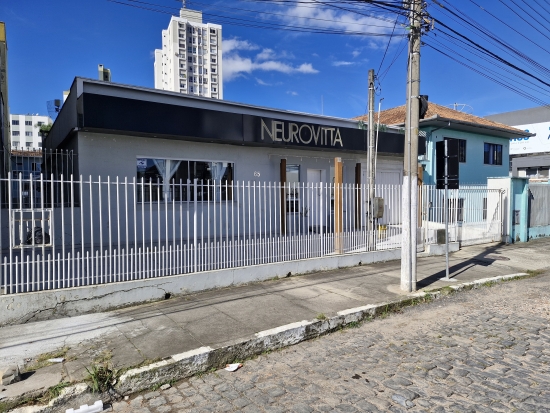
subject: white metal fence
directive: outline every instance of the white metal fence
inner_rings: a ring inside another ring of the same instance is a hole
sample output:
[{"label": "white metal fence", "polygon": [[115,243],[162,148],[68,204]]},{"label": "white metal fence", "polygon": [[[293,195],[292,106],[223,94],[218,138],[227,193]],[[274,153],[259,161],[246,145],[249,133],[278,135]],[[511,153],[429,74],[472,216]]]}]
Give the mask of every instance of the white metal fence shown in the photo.
[{"label": "white metal fence", "polygon": [[[369,192],[367,185],[296,184],[264,182],[172,182],[168,184],[123,179],[49,179],[25,179],[21,176],[0,181],[2,243],[0,269],[0,291],[7,294],[141,279],[357,252],[401,248],[401,187],[397,185],[376,185],[376,196],[384,198],[384,214],[374,226],[369,226],[367,196]],[[491,199],[491,191],[484,188],[458,190],[455,200],[464,199],[450,204],[454,240],[466,241],[471,234],[463,229],[472,227],[480,232],[471,239],[484,240],[496,228],[493,224],[495,217],[499,217],[500,203],[490,212],[482,199]],[[424,241],[432,242],[432,233],[441,226],[441,192],[429,187],[421,187]]]},{"label": "white metal fence", "polygon": [[[449,242],[459,242],[464,245],[488,242],[501,241],[502,231],[502,191],[495,189],[489,189],[485,186],[477,185],[461,187],[457,189],[448,190],[448,200],[447,204],[449,228]],[[437,242],[437,232],[445,229],[445,213],[444,190],[439,190],[432,186],[421,186],[420,203],[422,210],[422,229],[425,244],[432,244]]]}]

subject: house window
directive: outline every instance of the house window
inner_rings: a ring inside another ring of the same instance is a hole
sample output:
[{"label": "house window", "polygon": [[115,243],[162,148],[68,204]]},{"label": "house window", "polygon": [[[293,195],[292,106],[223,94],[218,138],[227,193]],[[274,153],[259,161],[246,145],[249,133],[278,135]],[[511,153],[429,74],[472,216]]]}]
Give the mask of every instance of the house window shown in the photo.
[{"label": "house window", "polygon": [[25,132],[25,136],[32,137],[32,132],[27,132],[29,131]]},{"label": "house window", "polygon": [[26,142],[26,147],[30,148],[31,146],[32,148],[32,142]]},{"label": "house window", "polygon": [[498,144],[484,143],[484,164],[493,165],[502,165],[502,145]]},{"label": "house window", "polygon": [[25,125],[28,126],[32,126],[32,121],[25,121]]},{"label": "house window", "polygon": [[458,141],[459,149],[458,158],[460,163],[465,163],[466,161],[466,140],[462,139],[449,138],[445,137],[444,139],[449,141],[453,140],[457,140]]},{"label": "house window", "polygon": [[12,141],[12,146],[15,147],[19,147],[20,143],[19,141]]},{"label": "house window", "polygon": [[[234,164],[227,162],[220,162],[137,158],[137,176],[139,184],[138,200],[142,202],[159,201],[194,201],[197,193],[197,201],[232,201],[233,168]],[[197,179],[197,188],[194,188],[194,179]],[[141,184],[143,178],[143,186]]]},{"label": "house window", "polygon": [[19,125],[19,120],[12,120],[12,125],[17,126]]},{"label": "house window", "polygon": [[43,125],[45,123],[43,122],[39,122],[41,121],[37,122],[37,126],[39,127]]},{"label": "house window", "polygon": [[18,131],[12,131],[12,136],[20,136],[20,132]]}]

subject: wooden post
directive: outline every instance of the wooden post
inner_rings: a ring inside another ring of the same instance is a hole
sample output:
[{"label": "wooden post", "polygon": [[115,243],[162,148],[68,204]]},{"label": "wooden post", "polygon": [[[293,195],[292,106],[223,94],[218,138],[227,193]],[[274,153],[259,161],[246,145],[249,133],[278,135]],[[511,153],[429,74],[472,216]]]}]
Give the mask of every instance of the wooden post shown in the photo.
[{"label": "wooden post", "polygon": [[287,178],[286,175],[286,159],[281,159],[280,166],[280,184],[281,186],[280,190],[281,206],[281,217],[280,221],[281,225],[281,235],[286,234],[286,186],[285,188]]},{"label": "wooden post", "polygon": [[361,163],[356,163],[355,172],[355,185],[356,189],[355,192],[355,207],[356,211],[355,216],[355,229],[361,229],[361,198],[362,200],[361,193]]},{"label": "wooden post", "polygon": [[342,186],[343,180],[343,166],[341,158],[337,157],[335,160],[334,205],[334,214],[335,236],[335,253],[342,254],[344,249],[343,246],[343,238],[342,234],[343,230],[343,190]]}]

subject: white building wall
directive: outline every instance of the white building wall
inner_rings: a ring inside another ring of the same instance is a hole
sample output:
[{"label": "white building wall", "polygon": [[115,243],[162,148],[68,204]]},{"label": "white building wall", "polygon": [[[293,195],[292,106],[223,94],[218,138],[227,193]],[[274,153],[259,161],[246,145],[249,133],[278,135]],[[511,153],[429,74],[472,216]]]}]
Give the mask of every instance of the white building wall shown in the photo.
[{"label": "white building wall", "polygon": [[536,134],[536,136],[511,139],[510,144],[510,155],[543,153],[550,152],[550,122],[541,122],[539,123],[524,124],[518,125],[512,125],[515,127],[526,131],[527,132]]},{"label": "white building wall", "polygon": [[10,114],[11,138],[11,149],[37,149],[42,147],[42,138],[39,133],[39,129],[36,125],[53,123],[52,119],[47,116],[44,116],[29,114],[24,115]]},{"label": "white building wall", "polygon": [[216,24],[202,23],[202,12],[182,9],[180,13],[180,17],[172,16],[168,28],[162,31],[162,49],[155,50],[155,88],[199,96],[223,99],[223,92],[221,64],[222,58],[221,41],[222,37],[221,26]]}]

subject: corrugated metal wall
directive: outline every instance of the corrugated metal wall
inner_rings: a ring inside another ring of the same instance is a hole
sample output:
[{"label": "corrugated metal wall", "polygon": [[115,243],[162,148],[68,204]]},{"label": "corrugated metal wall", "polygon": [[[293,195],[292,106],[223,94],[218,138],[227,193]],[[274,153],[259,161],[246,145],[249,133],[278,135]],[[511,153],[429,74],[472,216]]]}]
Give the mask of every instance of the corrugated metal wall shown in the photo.
[{"label": "corrugated metal wall", "polygon": [[530,219],[529,226],[532,227],[550,225],[550,185],[546,184],[529,184],[530,194],[530,213],[529,215]]}]

